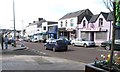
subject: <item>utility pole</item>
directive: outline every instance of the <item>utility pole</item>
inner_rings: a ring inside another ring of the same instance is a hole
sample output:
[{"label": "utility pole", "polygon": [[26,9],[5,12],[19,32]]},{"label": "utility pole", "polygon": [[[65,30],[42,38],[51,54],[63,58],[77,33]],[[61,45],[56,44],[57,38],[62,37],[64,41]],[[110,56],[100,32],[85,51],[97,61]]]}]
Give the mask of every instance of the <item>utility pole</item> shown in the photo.
[{"label": "utility pole", "polygon": [[15,11],[14,0],[13,1],[13,15],[14,27],[14,41],[15,39],[14,43],[14,47],[16,47],[16,35],[15,22]]},{"label": "utility pole", "polygon": [[21,20],[22,24],[22,28],[21,32],[22,38],[24,35],[23,33],[24,29],[24,23],[23,25],[24,21],[25,20]]}]

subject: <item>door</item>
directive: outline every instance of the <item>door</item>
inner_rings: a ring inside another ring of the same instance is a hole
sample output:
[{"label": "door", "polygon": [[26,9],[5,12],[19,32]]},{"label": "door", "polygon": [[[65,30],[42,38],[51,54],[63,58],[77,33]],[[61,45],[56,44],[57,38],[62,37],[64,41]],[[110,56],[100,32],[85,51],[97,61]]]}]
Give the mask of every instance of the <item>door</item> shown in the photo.
[{"label": "door", "polygon": [[90,35],[90,40],[93,41],[94,41],[94,32],[91,32]]}]

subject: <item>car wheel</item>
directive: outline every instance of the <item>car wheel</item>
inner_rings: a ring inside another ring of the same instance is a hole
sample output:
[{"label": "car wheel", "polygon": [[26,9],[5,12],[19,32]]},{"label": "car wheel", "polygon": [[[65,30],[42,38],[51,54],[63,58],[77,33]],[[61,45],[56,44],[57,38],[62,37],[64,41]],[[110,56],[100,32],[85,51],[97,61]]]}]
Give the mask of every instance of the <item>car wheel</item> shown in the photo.
[{"label": "car wheel", "polygon": [[74,42],[72,45],[75,46]]},{"label": "car wheel", "polygon": [[87,46],[87,44],[84,44],[85,49]]},{"label": "car wheel", "polygon": [[56,52],[56,50],[54,46],[52,50],[54,52]]},{"label": "car wheel", "polygon": [[66,47],[65,51],[67,51],[69,49]]}]

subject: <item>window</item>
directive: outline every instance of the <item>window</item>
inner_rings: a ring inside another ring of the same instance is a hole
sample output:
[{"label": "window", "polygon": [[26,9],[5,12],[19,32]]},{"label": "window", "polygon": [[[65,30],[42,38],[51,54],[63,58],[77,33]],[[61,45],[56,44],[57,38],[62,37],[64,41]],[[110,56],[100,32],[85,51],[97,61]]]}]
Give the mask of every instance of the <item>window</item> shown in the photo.
[{"label": "window", "polygon": [[39,29],[36,30],[39,31]]},{"label": "window", "polygon": [[45,27],[44,25],[43,30],[46,30],[46,26]]},{"label": "window", "polygon": [[107,33],[105,32],[96,32],[96,39],[99,40],[106,40],[107,38]]},{"label": "window", "polygon": [[86,21],[84,19],[83,24],[83,28],[87,27],[86,26]]},{"label": "window", "polygon": [[63,27],[63,22],[61,20],[61,27]]},{"label": "window", "polygon": [[103,18],[99,18],[99,27],[103,26]]},{"label": "window", "polygon": [[73,19],[71,19],[70,21],[70,25],[72,28],[73,24]]},{"label": "window", "polygon": [[67,19],[65,22],[65,26],[67,27]]}]

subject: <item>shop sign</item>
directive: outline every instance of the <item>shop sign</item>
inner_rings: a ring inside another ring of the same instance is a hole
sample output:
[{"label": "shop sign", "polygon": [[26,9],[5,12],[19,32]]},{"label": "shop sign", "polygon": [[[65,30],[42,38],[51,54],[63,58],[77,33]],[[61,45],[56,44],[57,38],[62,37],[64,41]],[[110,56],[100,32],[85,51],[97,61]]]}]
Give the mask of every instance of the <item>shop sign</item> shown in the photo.
[{"label": "shop sign", "polygon": [[73,31],[75,29],[71,28],[66,28],[67,31]]}]

